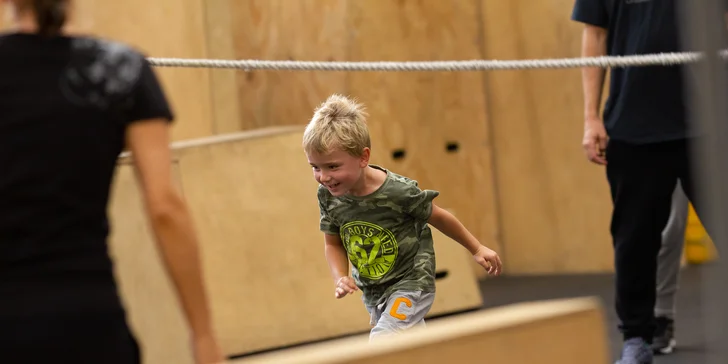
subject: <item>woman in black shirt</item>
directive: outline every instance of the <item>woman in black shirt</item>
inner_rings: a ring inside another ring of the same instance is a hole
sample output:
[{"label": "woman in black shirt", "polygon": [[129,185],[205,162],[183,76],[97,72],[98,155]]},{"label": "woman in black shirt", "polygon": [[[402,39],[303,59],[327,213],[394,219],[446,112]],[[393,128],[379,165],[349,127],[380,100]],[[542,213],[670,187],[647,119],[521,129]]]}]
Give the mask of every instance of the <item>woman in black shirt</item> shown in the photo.
[{"label": "woman in black shirt", "polygon": [[139,348],[126,323],[125,312],[118,295],[106,243],[109,228],[106,214],[109,192],[119,154],[127,145],[132,154],[150,221],[165,264],[179,294],[192,334],[191,343],[198,364],[222,363],[223,357],[214,337],[201,275],[195,234],[185,203],[174,187],[171,178],[168,128],[173,116],[164,94],[147,60],[138,52],[123,44],[86,36],[68,35],[64,30],[69,0],[7,0],[13,10],[14,30],[0,35],[0,363],[83,363],[128,364],[140,362]]}]

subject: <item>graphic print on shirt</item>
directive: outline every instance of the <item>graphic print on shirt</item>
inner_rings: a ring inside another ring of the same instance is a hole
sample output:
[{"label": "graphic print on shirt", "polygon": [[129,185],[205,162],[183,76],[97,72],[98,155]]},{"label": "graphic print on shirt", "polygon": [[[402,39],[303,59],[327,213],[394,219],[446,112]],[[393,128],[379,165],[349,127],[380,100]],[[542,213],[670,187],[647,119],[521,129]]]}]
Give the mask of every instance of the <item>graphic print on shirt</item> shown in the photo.
[{"label": "graphic print on shirt", "polygon": [[387,229],[372,223],[361,221],[352,221],[342,226],[340,233],[343,242],[353,266],[357,269],[361,277],[373,280],[378,280],[385,276],[394,267],[398,253],[398,245],[395,237],[393,233]]},{"label": "graphic print on shirt", "polygon": [[81,38],[73,41],[74,57],[70,62],[61,81],[61,87],[69,101],[75,102],[81,105],[92,105],[101,109],[106,109],[110,107],[131,107],[129,94],[141,75],[143,59],[128,47],[120,43],[108,42],[99,42],[92,39]]}]

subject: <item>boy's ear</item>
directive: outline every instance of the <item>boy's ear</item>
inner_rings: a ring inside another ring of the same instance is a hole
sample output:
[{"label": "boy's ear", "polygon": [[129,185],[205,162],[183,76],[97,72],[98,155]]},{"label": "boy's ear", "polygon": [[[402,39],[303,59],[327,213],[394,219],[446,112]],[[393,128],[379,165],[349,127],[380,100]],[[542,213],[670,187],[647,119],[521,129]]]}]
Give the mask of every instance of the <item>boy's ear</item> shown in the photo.
[{"label": "boy's ear", "polygon": [[369,163],[370,157],[370,149],[367,147],[365,147],[360,158],[360,167],[363,168],[367,167]]}]

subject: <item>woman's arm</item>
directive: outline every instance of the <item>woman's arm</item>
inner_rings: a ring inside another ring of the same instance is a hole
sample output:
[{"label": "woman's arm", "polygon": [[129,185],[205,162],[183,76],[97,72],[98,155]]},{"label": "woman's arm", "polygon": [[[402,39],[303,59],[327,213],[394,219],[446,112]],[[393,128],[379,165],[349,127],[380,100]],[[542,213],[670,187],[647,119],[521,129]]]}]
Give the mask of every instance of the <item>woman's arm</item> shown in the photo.
[{"label": "woman's arm", "polygon": [[197,363],[216,363],[224,360],[213,333],[212,322],[203,280],[196,233],[186,203],[173,183],[171,168],[171,153],[169,149],[169,139],[168,122],[162,118],[131,123],[127,131],[127,144],[131,152],[139,185],[143,195],[144,203],[165,267],[173,282],[192,332]]}]

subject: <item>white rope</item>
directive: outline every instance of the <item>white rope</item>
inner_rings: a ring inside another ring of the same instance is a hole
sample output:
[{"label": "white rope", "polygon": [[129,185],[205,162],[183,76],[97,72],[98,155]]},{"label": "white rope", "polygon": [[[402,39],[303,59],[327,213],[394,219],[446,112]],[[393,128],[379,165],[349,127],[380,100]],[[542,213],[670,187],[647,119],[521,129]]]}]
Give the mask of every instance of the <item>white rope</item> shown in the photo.
[{"label": "white rope", "polygon": [[[182,67],[242,69],[246,71],[255,70],[289,70],[360,71],[468,71],[561,68],[598,67],[605,68],[657,65],[666,66],[698,62],[704,56],[697,52],[684,52],[682,53],[666,53],[624,56],[609,56],[578,58],[548,59],[516,60],[486,60],[406,62],[343,62],[297,61],[234,60],[190,59],[174,58],[148,58],[149,62],[154,66],[163,67]],[[720,56],[724,59],[728,58],[728,51],[720,51]]]}]

